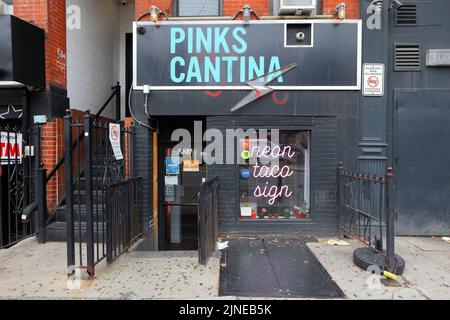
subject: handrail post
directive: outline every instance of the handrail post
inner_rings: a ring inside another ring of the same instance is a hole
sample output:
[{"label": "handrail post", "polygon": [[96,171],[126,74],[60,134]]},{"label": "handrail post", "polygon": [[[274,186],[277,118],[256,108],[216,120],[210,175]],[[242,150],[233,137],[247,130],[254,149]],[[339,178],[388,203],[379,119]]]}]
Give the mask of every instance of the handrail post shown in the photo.
[{"label": "handrail post", "polygon": [[92,130],[91,129],[91,115],[89,110],[87,110],[83,118],[84,124],[84,152],[85,174],[86,203],[86,241],[87,263],[87,271],[90,276],[95,276],[94,250],[94,246],[93,205],[92,184],[92,180],[91,137]]},{"label": "handrail post", "polygon": [[395,225],[394,227],[395,220],[393,204],[393,170],[392,166],[388,166],[385,178],[385,190],[386,212],[386,270],[392,272],[395,268]]},{"label": "handrail post", "polygon": [[48,213],[47,215],[46,194],[46,170],[42,162],[37,170],[36,184],[37,188],[37,206],[38,212],[37,227],[37,231],[38,243],[46,243],[46,228]]},{"label": "handrail post", "polygon": [[70,110],[66,110],[66,114],[64,117],[64,135],[65,157],[65,190],[66,212],[66,230],[67,252],[67,261],[68,273],[69,277],[75,271],[70,269],[75,265],[75,253],[74,230],[73,196],[73,173],[72,138],[72,131]]},{"label": "handrail post", "polygon": [[342,182],[343,178],[341,174],[344,168],[343,163],[344,162],[339,162],[337,170],[337,191],[336,189],[337,205],[338,225],[338,236],[341,238],[345,237],[344,236],[343,227],[343,223],[342,200],[343,184]]},{"label": "handrail post", "polygon": [[118,81],[115,87],[114,87],[116,98],[116,119],[118,122],[121,118],[121,86],[119,82]]},{"label": "handrail post", "polygon": [[132,124],[130,127],[130,144],[128,148],[128,160],[130,165],[129,166],[129,171],[130,169],[129,176],[130,178],[134,178],[136,176],[135,173],[135,159],[134,155],[135,147],[135,139],[136,133],[135,126]]}]

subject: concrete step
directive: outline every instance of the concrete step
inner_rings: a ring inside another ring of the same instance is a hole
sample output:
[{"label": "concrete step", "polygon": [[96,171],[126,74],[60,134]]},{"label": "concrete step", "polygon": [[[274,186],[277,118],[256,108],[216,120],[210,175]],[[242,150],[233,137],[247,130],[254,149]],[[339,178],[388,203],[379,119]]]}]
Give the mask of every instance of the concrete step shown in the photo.
[{"label": "concrete step", "polygon": [[[53,223],[47,227],[47,240],[50,241],[62,242],[66,241],[66,223],[59,221],[54,223]],[[98,236],[100,242],[103,241],[103,236],[106,243],[106,227],[101,223],[94,223],[94,240],[95,242]],[[81,221],[81,228],[79,228],[79,224],[75,223],[74,233],[75,241],[78,242],[80,241],[80,229],[81,231],[81,241],[86,241],[86,223]],[[98,225],[98,230],[96,229]]]},{"label": "concrete step", "polygon": [[[86,215],[87,217],[86,209],[86,205],[79,205],[75,204],[73,208],[74,214],[75,219],[77,220],[86,221]],[[66,220],[66,207],[65,205],[56,209],[55,218],[56,222],[65,222]],[[93,205],[93,212],[94,220],[97,220],[97,214],[100,221],[103,219],[103,206],[98,204],[97,205]]]}]

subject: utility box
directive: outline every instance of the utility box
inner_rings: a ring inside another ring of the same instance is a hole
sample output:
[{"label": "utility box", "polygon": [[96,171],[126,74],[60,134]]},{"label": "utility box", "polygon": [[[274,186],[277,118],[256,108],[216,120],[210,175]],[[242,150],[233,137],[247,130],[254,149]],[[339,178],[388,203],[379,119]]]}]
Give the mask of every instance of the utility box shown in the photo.
[{"label": "utility box", "polygon": [[45,35],[44,30],[14,16],[10,15],[0,15],[0,87],[29,86],[35,88],[45,88],[45,46],[44,48]]},{"label": "utility box", "polygon": [[287,15],[311,15],[315,14],[316,10],[316,0],[279,0],[279,6],[278,13],[280,16]]}]

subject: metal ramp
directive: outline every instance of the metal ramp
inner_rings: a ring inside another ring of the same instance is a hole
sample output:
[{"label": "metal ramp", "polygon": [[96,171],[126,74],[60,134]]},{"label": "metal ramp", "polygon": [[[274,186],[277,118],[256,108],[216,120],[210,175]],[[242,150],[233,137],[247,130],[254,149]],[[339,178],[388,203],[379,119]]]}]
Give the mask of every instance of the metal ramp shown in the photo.
[{"label": "metal ramp", "polygon": [[229,247],[222,251],[219,296],[227,296],[266,297],[299,298],[343,298],[344,294],[308,248],[306,244],[311,239],[303,238],[267,237],[258,239],[246,238],[235,238],[229,239]]}]

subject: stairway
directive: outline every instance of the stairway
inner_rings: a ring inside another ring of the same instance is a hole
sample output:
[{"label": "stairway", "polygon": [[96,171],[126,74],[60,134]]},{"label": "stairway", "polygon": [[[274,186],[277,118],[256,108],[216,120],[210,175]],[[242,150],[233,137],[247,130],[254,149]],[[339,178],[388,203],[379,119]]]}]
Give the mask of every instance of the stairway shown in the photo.
[{"label": "stairway", "polygon": [[[92,199],[93,203],[94,235],[94,239],[98,239],[102,240],[104,236],[104,231],[106,228],[106,220],[104,214],[104,200],[106,196],[106,192],[103,191],[103,172],[104,166],[98,165],[100,166],[93,166],[92,175],[92,185],[93,195]],[[86,180],[83,171],[79,180],[74,183],[73,192],[73,206],[75,237],[76,242],[82,241],[86,241],[86,223],[87,219],[86,202],[87,195],[86,190]],[[52,222],[47,228],[47,241],[66,242],[66,205],[62,205],[56,209]]]}]

